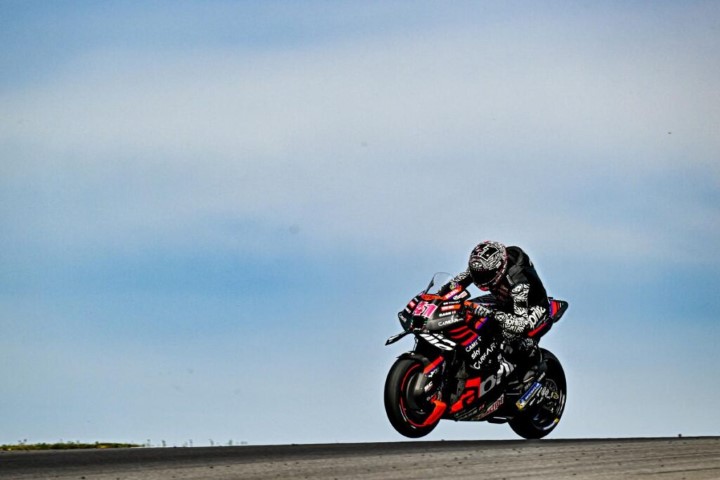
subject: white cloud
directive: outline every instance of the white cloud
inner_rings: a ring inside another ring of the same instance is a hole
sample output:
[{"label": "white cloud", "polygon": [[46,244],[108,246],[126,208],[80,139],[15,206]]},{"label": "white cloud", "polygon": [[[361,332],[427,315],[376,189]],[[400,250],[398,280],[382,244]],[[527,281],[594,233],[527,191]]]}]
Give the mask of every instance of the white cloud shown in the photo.
[{"label": "white cloud", "polygon": [[[90,52],[70,65],[52,83],[3,93],[4,112],[0,118],[7,182],[15,186],[30,178],[36,189],[57,190],[51,202],[23,205],[38,217],[15,220],[40,224],[52,236],[68,236],[68,240],[115,244],[191,241],[248,246],[248,239],[223,239],[227,232],[212,228],[216,218],[245,219],[269,230],[298,224],[303,234],[322,245],[343,241],[401,249],[454,242],[432,225],[409,227],[411,219],[423,211],[446,221],[461,213],[484,217],[455,228],[471,237],[491,232],[563,243],[567,248],[584,249],[602,243],[598,230],[627,244],[649,245],[659,232],[654,226],[639,230],[622,223],[596,224],[583,210],[563,209],[553,229],[544,224],[548,203],[574,202],[572,190],[599,173],[607,181],[673,172],[680,157],[687,168],[719,178],[718,165],[711,161],[719,150],[720,100],[714,92],[718,66],[694,50],[695,39],[688,37],[669,54],[642,37],[627,39],[634,49],[598,46],[596,38],[564,27],[578,38],[561,38],[552,23],[527,26],[525,38],[500,26],[483,30],[415,32],[332,45],[260,52],[216,50],[174,54],[115,50]],[[686,217],[663,205],[674,219],[682,223]]]}]

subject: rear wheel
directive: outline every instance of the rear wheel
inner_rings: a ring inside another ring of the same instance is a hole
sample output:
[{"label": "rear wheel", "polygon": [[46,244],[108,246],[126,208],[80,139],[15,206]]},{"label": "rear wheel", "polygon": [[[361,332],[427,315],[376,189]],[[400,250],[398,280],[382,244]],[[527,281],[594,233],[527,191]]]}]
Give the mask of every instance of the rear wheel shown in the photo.
[{"label": "rear wheel", "polygon": [[566,399],[566,379],[562,366],[557,358],[549,350],[542,349],[542,357],[547,366],[546,375],[542,382],[543,388],[538,395],[542,395],[542,400],[509,422],[510,426],[514,432],[526,439],[537,439],[545,437],[557,426],[563,413]]},{"label": "rear wheel", "polygon": [[384,398],[385,408],[389,421],[398,432],[406,437],[415,438],[423,437],[432,431],[439,424],[439,419],[428,425],[423,424],[430,415],[433,409],[427,398],[417,397],[413,394],[414,386],[423,374],[424,364],[416,359],[400,358],[393,365],[388,374],[385,385]]}]

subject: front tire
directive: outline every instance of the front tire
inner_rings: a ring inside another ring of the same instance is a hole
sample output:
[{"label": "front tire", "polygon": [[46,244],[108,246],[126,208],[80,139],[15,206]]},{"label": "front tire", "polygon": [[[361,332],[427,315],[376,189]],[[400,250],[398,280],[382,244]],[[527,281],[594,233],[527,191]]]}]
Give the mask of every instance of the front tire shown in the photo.
[{"label": "front tire", "polygon": [[514,432],[526,439],[539,439],[545,437],[557,426],[564,411],[567,393],[566,380],[563,368],[558,359],[548,350],[542,349],[542,359],[547,365],[546,376],[542,382],[543,388],[547,388],[547,394],[545,399],[537,405],[529,408],[527,412],[522,413],[508,423]]},{"label": "front tire", "polygon": [[428,434],[439,424],[439,419],[432,424],[424,425],[432,410],[432,406],[424,399],[414,398],[412,387],[418,379],[418,375],[423,375],[424,364],[417,359],[401,358],[394,363],[389,372],[385,383],[384,396],[385,409],[389,420],[396,431],[409,438],[419,438]]}]

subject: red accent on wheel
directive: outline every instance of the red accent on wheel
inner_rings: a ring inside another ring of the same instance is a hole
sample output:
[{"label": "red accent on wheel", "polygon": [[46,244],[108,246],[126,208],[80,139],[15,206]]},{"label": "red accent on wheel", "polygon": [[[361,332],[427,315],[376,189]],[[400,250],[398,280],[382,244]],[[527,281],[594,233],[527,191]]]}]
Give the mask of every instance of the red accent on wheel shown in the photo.
[{"label": "red accent on wheel", "polygon": [[410,368],[409,368],[404,376],[400,385],[400,405],[402,413],[406,420],[411,424],[416,427],[423,427],[423,424],[416,423],[409,417],[405,403],[403,393],[406,391],[408,378],[412,375],[414,371],[420,368],[421,364],[415,364]]}]

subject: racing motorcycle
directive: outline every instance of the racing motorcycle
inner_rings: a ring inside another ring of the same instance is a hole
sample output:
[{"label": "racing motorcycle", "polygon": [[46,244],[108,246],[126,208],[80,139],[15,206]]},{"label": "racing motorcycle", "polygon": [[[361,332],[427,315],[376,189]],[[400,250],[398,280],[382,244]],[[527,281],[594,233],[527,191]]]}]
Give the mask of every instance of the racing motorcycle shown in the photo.
[{"label": "racing motorcycle", "polygon": [[[539,439],[550,433],[560,421],[566,401],[566,378],[560,361],[549,350],[538,348],[530,361],[520,353],[518,346],[503,341],[499,325],[490,317],[468,322],[463,305],[471,294],[461,286],[444,293],[452,277],[445,272],[434,275],[427,288],[408,303],[407,307],[397,314],[404,331],[389,338],[385,345],[391,345],[409,334],[415,337],[414,349],[400,355],[389,371],[384,388],[384,404],[389,421],[400,434],[414,439],[430,434],[442,418],[460,421],[486,421],[492,423],[507,423],[515,433],[526,439]],[[530,340],[538,342],[563,315],[568,306],[567,302],[549,297],[549,318],[527,334]],[[496,301],[491,294],[469,299],[474,303],[492,308]],[[468,372],[467,360],[475,361],[480,373]],[[466,358],[471,350],[478,358]],[[484,370],[481,365],[486,364],[490,367]]]}]

